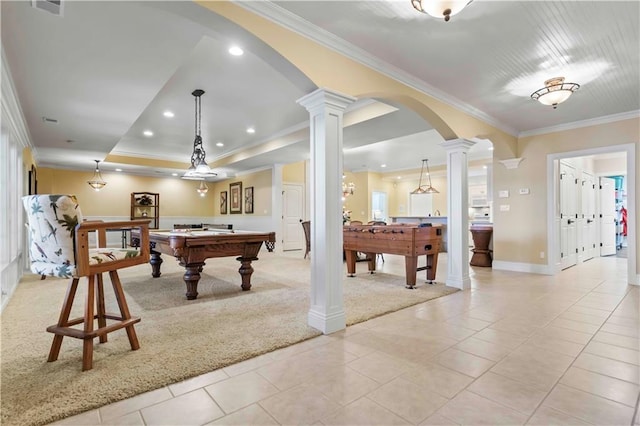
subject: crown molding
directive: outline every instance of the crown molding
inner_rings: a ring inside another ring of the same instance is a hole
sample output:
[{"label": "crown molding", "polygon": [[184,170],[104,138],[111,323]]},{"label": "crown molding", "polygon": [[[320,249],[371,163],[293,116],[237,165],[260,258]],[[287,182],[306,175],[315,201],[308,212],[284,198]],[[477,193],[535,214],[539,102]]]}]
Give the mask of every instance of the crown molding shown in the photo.
[{"label": "crown molding", "polygon": [[511,158],[513,159],[498,160],[499,162],[505,166],[505,168],[510,169],[517,169],[519,165],[523,160],[523,158]]},{"label": "crown molding", "polygon": [[571,130],[586,127],[599,125],[636,118],[640,118],[640,110],[636,110],[627,112],[584,120],[553,126],[525,131],[519,133],[518,138],[526,137],[557,132]]},{"label": "crown molding", "polygon": [[37,154],[28,130],[26,126],[26,121],[17,94],[4,49],[2,49],[1,62],[1,112],[1,121],[7,123],[11,134],[15,135],[18,141],[23,148],[30,148],[34,159],[37,159]]},{"label": "crown molding", "polygon": [[316,26],[283,8],[268,1],[259,1],[241,2],[233,1],[239,6],[326,47],[358,62],[411,88],[434,98],[467,114],[499,129],[515,137],[519,134],[517,130],[497,120],[493,117],[474,107],[432,86],[401,69],[378,58],[327,31]]}]

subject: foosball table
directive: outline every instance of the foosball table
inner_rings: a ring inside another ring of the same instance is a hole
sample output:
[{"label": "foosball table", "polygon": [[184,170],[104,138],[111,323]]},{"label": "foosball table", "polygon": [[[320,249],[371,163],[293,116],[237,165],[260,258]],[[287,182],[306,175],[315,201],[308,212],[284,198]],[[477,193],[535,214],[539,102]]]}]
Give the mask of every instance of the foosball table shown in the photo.
[{"label": "foosball table", "polygon": [[[438,255],[442,239],[442,226],[427,224],[414,225],[400,224],[390,225],[344,225],[343,230],[343,243],[347,265],[348,276],[355,276],[357,253],[361,252],[367,255],[369,273],[375,273],[377,254],[383,253],[401,255],[405,257],[406,288],[414,289],[416,282],[416,275],[418,271],[426,270],[427,281],[431,284],[435,281]],[[426,265],[418,268],[418,259],[421,255],[426,257]]]}]

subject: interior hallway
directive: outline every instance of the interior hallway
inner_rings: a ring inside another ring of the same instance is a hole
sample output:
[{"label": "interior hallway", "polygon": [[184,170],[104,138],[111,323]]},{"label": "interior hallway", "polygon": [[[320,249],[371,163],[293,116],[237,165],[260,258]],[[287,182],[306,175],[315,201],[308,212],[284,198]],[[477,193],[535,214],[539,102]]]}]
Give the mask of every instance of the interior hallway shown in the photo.
[{"label": "interior hallway", "polygon": [[[220,424],[253,425],[298,424],[334,425],[559,424],[640,425],[637,412],[640,379],[639,326],[640,287],[626,285],[626,260],[614,257],[597,258],[552,276],[496,271],[489,268],[472,268],[472,289],[446,296],[349,327],[346,331],[316,338],[191,379],[75,416],[56,423],[90,425],[209,425]],[[385,263],[378,262],[379,270],[404,275],[403,258],[385,254]],[[446,254],[440,258],[438,278],[446,272]],[[358,263],[358,274],[366,273],[366,263]],[[285,255],[303,256],[301,251]]]}]

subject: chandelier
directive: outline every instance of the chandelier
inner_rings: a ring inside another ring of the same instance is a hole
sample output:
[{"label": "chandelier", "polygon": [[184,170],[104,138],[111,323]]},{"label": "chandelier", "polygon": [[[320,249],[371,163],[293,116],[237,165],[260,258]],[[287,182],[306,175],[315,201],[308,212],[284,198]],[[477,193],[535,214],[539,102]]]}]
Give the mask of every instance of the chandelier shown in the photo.
[{"label": "chandelier", "polygon": [[201,179],[199,187],[196,190],[201,197],[204,197],[205,195],[208,191],[208,187],[203,179],[202,181]]},{"label": "chandelier", "polygon": [[551,105],[556,110],[557,105],[565,101],[570,97],[572,93],[579,89],[580,85],[576,83],[564,83],[564,77],[554,77],[544,82],[545,87],[538,90],[531,94],[531,98],[545,105]]},{"label": "chandelier", "polygon": [[[352,181],[348,183],[342,182],[342,199],[344,201],[348,195],[354,195],[355,185]],[[344,174],[343,176],[343,180],[345,178]]]},{"label": "chandelier", "polygon": [[102,177],[99,168],[99,160],[94,160],[96,163],[96,168],[94,172],[94,174],[91,180],[87,181],[88,184],[96,191],[98,191],[104,187],[107,183]]},{"label": "chandelier", "polygon": [[[411,194],[429,194],[440,193],[432,185],[431,180],[428,163],[428,159],[423,159],[422,164],[420,176],[419,185],[414,191],[411,191]],[[425,164],[427,169],[428,185],[422,185]]]},{"label": "chandelier", "polygon": [[200,89],[192,91],[192,94],[195,98],[195,135],[193,151],[191,157],[191,164],[189,168],[181,178],[195,180],[202,180],[209,177],[213,177],[217,175],[208,165],[205,160],[206,154],[203,146],[201,134],[201,97],[205,92]]},{"label": "chandelier", "polygon": [[443,18],[447,23],[450,19],[450,17],[462,11],[472,0],[411,0],[413,7],[420,12],[425,13],[436,18]]}]

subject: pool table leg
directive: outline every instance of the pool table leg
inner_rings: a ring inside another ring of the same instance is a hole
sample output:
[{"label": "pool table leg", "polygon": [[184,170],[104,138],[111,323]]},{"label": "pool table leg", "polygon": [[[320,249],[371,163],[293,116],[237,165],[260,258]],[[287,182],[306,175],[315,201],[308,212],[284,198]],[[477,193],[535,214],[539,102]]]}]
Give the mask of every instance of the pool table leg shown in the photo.
[{"label": "pool table leg", "polygon": [[163,262],[163,260],[160,253],[155,251],[151,251],[150,255],[150,259],[149,263],[151,264],[152,268],[152,277],[156,278],[161,276],[161,265]]},{"label": "pool table leg", "polygon": [[185,265],[186,272],[183,277],[187,288],[186,296],[188,300],[193,300],[197,298],[198,294],[197,289],[198,283],[201,277],[200,273],[204,264],[205,263],[195,263],[197,264]]},{"label": "pool table leg", "polygon": [[251,265],[252,260],[258,260],[254,257],[238,257],[237,259],[241,264],[239,271],[242,281],[241,287],[243,291],[249,291],[251,288],[251,281],[250,283],[251,276],[254,271],[253,267]]}]

